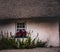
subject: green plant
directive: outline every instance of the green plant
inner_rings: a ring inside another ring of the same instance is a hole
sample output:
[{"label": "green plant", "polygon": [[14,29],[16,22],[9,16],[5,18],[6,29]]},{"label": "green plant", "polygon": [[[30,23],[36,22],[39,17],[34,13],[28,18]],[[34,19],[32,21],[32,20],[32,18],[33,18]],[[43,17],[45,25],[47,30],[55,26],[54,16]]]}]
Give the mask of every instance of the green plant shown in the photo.
[{"label": "green plant", "polygon": [[42,41],[40,40],[41,41],[37,40],[36,47],[47,47],[47,42]]},{"label": "green plant", "polygon": [[29,35],[25,41],[24,38],[22,40],[18,40],[19,44],[19,48],[23,49],[26,48],[31,48],[31,37]]},{"label": "green plant", "polygon": [[36,42],[36,40],[38,36],[38,33],[37,35],[32,41],[31,34],[29,33],[27,38],[26,39],[25,41],[23,37],[21,41],[21,39],[17,39],[17,42],[16,39],[12,37],[13,38],[8,38],[8,32],[7,34],[7,38],[4,38],[4,35],[2,39],[0,39],[0,49],[26,49],[27,47],[27,49],[31,48],[40,47],[47,47],[47,42],[44,42],[38,39]]},{"label": "green plant", "polygon": [[26,45],[25,46],[25,42],[23,38],[22,40],[19,40],[19,48],[24,49]]},{"label": "green plant", "polygon": [[17,48],[17,43],[16,45],[15,39],[8,39],[4,38],[0,40],[0,45],[1,43],[0,48],[3,49],[13,49]]}]

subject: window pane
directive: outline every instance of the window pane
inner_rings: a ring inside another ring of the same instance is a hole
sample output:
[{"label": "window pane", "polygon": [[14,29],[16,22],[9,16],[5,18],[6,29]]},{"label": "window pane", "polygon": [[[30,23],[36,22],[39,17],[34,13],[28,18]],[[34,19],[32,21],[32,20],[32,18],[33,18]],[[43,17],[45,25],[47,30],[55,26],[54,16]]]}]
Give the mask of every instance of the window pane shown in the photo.
[{"label": "window pane", "polygon": [[25,28],[25,26],[22,27]]},{"label": "window pane", "polygon": [[18,28],[19,28],[18,24],[17,27]]},{"label": "window pane", "polygon": [[25,24],[23,23],[17,23],[17,28],[25,28]]},{"label": "window pane", "polygon": [[20,28],[23,28],[22,24],[21,26],[20,24]]}]

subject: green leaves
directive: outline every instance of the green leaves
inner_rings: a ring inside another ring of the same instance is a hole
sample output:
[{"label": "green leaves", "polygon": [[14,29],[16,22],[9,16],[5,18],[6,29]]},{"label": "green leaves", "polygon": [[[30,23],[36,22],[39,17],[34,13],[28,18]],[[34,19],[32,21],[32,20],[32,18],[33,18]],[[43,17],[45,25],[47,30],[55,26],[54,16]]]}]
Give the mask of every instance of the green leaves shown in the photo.
[{"label": "green leaves", "polygon": [[29,34],[29,35],[26,39],[22,38],[22,39],[19,38],[18,40],[18,37],[16,42],[16,38],[5,38],[3,37],[0,41],[0,49],[28,49],[38,47],[47,47],[47,42],[44,42],[38,39],[39,40],[36,40],[38,36],[38,34],[32,41],[31,34]]},{"label": "green leaves", "polygon": [[1,43],[0,48],[3,49],[12,49],[15,48],[13,49],[17,48],[17,45],[14,39],[10,39],[2,38],[4,39],[0,40],[0,45]]},{"label": "green leaves", "polygon": [[36,47],[47,47],[47,42],[44,42],[40,40],[41,41],[37,40]]}]

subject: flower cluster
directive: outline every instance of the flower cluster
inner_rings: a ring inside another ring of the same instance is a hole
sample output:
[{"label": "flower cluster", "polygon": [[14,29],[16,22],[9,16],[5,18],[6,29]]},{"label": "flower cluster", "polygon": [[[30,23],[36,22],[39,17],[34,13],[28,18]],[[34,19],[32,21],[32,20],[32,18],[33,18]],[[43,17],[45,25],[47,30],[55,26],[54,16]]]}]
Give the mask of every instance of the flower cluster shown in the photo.
[{"label": "flower cluster", "polygon": [[27,32],[25,31],[27,30],[22,29],[24,30],[20,30],[16,33],[16,37],[26,37]]}]

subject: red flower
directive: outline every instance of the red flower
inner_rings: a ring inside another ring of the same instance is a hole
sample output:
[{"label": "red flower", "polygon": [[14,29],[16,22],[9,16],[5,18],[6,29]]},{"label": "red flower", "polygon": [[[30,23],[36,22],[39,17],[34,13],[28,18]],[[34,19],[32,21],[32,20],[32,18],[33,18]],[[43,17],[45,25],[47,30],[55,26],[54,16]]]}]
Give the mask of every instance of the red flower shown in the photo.
[{"label": "red flower", "polygon": [[21,30],[18,32],[16,34],[17,37],[25,37],[27,32],[23,29],[24,30]]}]

